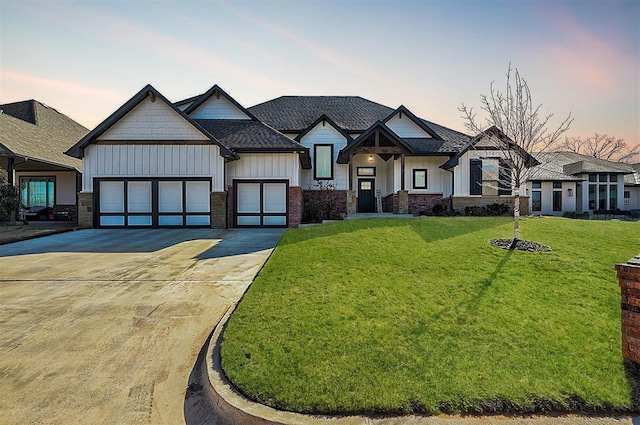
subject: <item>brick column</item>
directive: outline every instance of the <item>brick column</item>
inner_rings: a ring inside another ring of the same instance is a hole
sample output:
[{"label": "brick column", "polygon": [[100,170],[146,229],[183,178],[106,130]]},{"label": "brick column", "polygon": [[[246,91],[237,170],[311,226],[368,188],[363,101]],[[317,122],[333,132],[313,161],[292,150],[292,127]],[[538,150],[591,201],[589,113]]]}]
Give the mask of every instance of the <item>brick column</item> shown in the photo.
[{"label": "brick column", "polygon": [[620,264],[616,265],[617,274],[621,291],[622,327],[622,347],[623,357],[640,364],[640,254],[625,264]]},{"label": "brick column", "polygon": [[224,192],[210,192],[210,213],[211,227],[214,228],[223,228],[223,229],[227,227],[227,193],[223,191]]},{"label": "brick column", "polygon": [[289,189],[289,206],[288,204],[289,218],[288,223],[289,227],[299,227],[302,219],[303,207],[303,192],[301,187],[297,186],[290,186]]},{"label": "brick column", "polygon": [[93,217],[94,219],[93,202],[93,192],[78,192],[78,201],[77,222],[79,228],[93,228],[94,226]]},{"label": "brick column", "polygon": [[409,212],[409,200],[408,191],[406,190],[402,190],[398,191],[398,214],[408,214]]},{"label": "brick column", "polygon": [[347,215],[353,214],[357,213],[357,195],[355,190],[348,190],[346,194],[347,198],[346,203],[346,210]]}]

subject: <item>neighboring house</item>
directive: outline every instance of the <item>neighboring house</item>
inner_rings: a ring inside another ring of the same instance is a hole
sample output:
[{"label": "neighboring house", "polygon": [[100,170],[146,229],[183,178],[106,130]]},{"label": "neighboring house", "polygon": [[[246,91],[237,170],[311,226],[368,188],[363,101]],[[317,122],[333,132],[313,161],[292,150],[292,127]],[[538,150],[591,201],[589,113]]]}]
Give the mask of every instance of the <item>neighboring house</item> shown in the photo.
[{"label": "neighboring house", "polygon": [[0,105],[0,174],[9,182],[18,186],[20,190],[21,206],[25,210],[34,207],[50,207],[54,213],[67,212],[75,219],[77,212],[76,196],[80,188],[80,178],[82,167],[82,161],[63,154],[70,146],[89,131],[81,125],[58,111],[35,100],[29,100]]},{"label": "neighboring house", "polygon": [[[631,165],[622,163],[604,160],[572,152],[552,152],[543,154],[539,153],[534,155],[542,164],[531,169],[526,187],[526,191],[530,197],[530,209],[533,214],[560,215],[568,211],[580,213],[589,212],[597,212],[634,209],[630,202],[625,204],[625,193],[631,189],[634,170]],[[634,197],[637,201],[637,191]]]},{"label": "neighboring house", "polygon": [[640,210],[640,163],[632,164],[633,174],[625,174],[624,181],[623,205],[625,210]]},{"label": "neighboring house", "polygon": [[[513,204],[511,190],[490,173],[503,163],[499,147],[512,143],[495,126],[473,138],[416,116],[403,105],[395,109],[355,96],[283,96],[249,108],[244,107],[216,85],[203,94],[172,103],[149,84],[65,153],[83,160],[84,168],[82,190],[80,194],[80,224],[89,227],[131,227],[200,226],[223,227],[297,227],[312,205],[330,204],[333,216],[366,212],[428,214],[439,203],[457,208],[494,203]],[[529,200],[522,186],[521,212],[528,215]],[[530,166],[539,164],[534,157],[522,151]]]}]

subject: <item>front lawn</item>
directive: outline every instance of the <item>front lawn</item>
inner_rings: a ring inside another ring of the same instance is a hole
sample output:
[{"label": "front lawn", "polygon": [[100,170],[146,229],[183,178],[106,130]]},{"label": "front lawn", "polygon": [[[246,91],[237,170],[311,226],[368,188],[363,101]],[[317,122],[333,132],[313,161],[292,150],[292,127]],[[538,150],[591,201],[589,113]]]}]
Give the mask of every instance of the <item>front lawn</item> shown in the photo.
[{"label": "front lawn", "polygon": [[621,356],[620,297],[614,266],[640,253],[640,223],[542,218],[521,220],[522,238],[549,245],[554,251],[533,253],[503,250],[489,245],[488,239],[511,237],[513,224],[509,218],[437,218],[357,220],[288,231],[230,319],[221,348],[223,370],[238,389],[252,399],[280,409],[310,413],[419,412],[423,413],[557,410],[624,411],[631,408],[630,388]]}]

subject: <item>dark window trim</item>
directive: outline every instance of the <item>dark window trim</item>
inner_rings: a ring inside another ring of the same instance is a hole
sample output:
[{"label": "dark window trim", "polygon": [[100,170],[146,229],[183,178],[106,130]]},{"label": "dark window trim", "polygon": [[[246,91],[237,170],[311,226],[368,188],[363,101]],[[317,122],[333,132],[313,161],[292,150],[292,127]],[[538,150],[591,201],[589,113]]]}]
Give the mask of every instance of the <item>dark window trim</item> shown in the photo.
[{"label": "dark window trim", "polygon": [[[421,168],[423,169],[413,169],[413,179],[412,186],[413,184],[413,189],[428,189],[428,169]],[[424,172],[425,174],[425,181],[424,186],[417,186],[416,183],[416,173],[418,172]]]},{"label": "dark window trim", "polygon": [[[251,179],[233,179],[233,216],[234,227],[239,228],[285,228],[289,227],[289,179],[273,179],[269,180]],[[260,183],[260,213],[238,213],[238,192],[237,187],[239,183]],[[285,183],[286,187],[286,198],[285,213],[264,213],[264,193],[263,188],[265,183]],[[260,225],[238,225],[238,216],[260,216]],[[264,217],[273,216],[282,216],[285,216],[285,225],[264,225]]]},{"label": "dark window trim", "polygon": [[[19,191],[20,203],[22,207],[22,180],[25,179],[35,178],[44,179],[53,179],[54,188],[53,189],[53,205],[49,208],[54,208],[57,204],[57,180],[55,175],[20,175],[18,181],[19,187]],[[48,186],[47,189],[48,191]]]},{"label": "dark window trim", "polygon": [[532,189],[541,189],[542,187],[542,182],[540,181],[532,181]]},{"label": "dark window trim", "polygon": [[[375,166],[363,166],[361,167],[357,167],[357,176],[360,177],[372,177],[376,176],[377,172],[377,171]],[[373,169],[373,174],[361,174],[360,170],[362,169]]]},{"label": "dark window trim", "polygon": [[[556,190],[552,191],[552,211],[557,212],[558,212],[562,211],[563,196],[561,190]],[[559,205],[556,205],[556,200],[557,200]]]},{"label": "dark window trim", "polygon": [[[534,211],[538,212],[542,211],[542,191],[540,190],[534,190],[536,191],[532,191],[532,211]],[[535,207],[533,196],[534,194],[538,194],[540,198],[539,199],[539,207],[537,210]]]},{"label": "dark window trim", "polygon": [[[119,177],[93,177],[93,192],[94,228],[180,228],[184,227],[195,228],[209,228],[212,224],[204,225],[186,225],[187,216],[201,216],[206,215],[211,216],[211,211],[207,212],[186,212],[186,181],[195,181],[208,182],[209,186],[209,193],[211,193],[212,187],[211,178],[195,177],[129,177],[125,178]],[[120,181],[124,182],[124,212],[120,213],[102,213],[99,211],[100,185],[100,181]],[[147,213],[132,212],[128,212],[128,181],[151,181],[151,186],[152,196],[151,200],[152,206],[152,211]],[[182,192],[183,212],[159,212],[159,195],[158,197],[159,183],[161,182],[172,181],[182,182]],[[124,216],[125,221],[123,226],[104,226],[100,225],[100,216]],[[182,215],[182,225],[159,225],[159,216],[175,216]],[[151,216],[152,220],[150,225],[128,225],[129,221],[129,216]]]},{"label": "dark window trim", "polygon": [[552,184],[552,188],[555,189],[562,189],[562,182],[560,181],[553,181]]},{"label": "dark window trim", "polygon": [[[314,180],[334,180],[334,144],[314,144]],[[318,167],[317,166],[317,147],[330,147],[330,157],[331,171],[329,177],[318,177],[317,174]]]},{"label": "dark window trim", "polygon": [[[470,159],[470,163],[469,176],[470,180],[469,195],[482,195],[482,159]],[[475,173],[475,177],[478,177],[478,169],[479,173],[480,180],[475,182],[474,178],[474,171]]]}]

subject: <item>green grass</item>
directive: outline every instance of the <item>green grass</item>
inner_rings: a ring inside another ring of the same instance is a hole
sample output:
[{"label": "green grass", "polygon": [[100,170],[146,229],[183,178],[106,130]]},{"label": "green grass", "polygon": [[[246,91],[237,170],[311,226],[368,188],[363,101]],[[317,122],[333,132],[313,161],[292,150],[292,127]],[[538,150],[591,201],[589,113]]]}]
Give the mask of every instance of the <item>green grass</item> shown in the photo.
[{"label": "green grass", "polygon": [[288,231],[230,319],[221,348],[223,369],[232,383],[249,398],[277,408],[308,413],[424,412],[463,412],[564,410],[623,411],[631,408],[630,388],[621,356],[620,299],[614,264],[627,261],[640,251],[640,223],[574,220],[555,218],[521,220],[522,238],[549,245],[554,251],[542,253],[511,252],[489,246],[487,240],[512,236],[512,222],[506,218],[472,218],[456,217],[351,221]]}]

